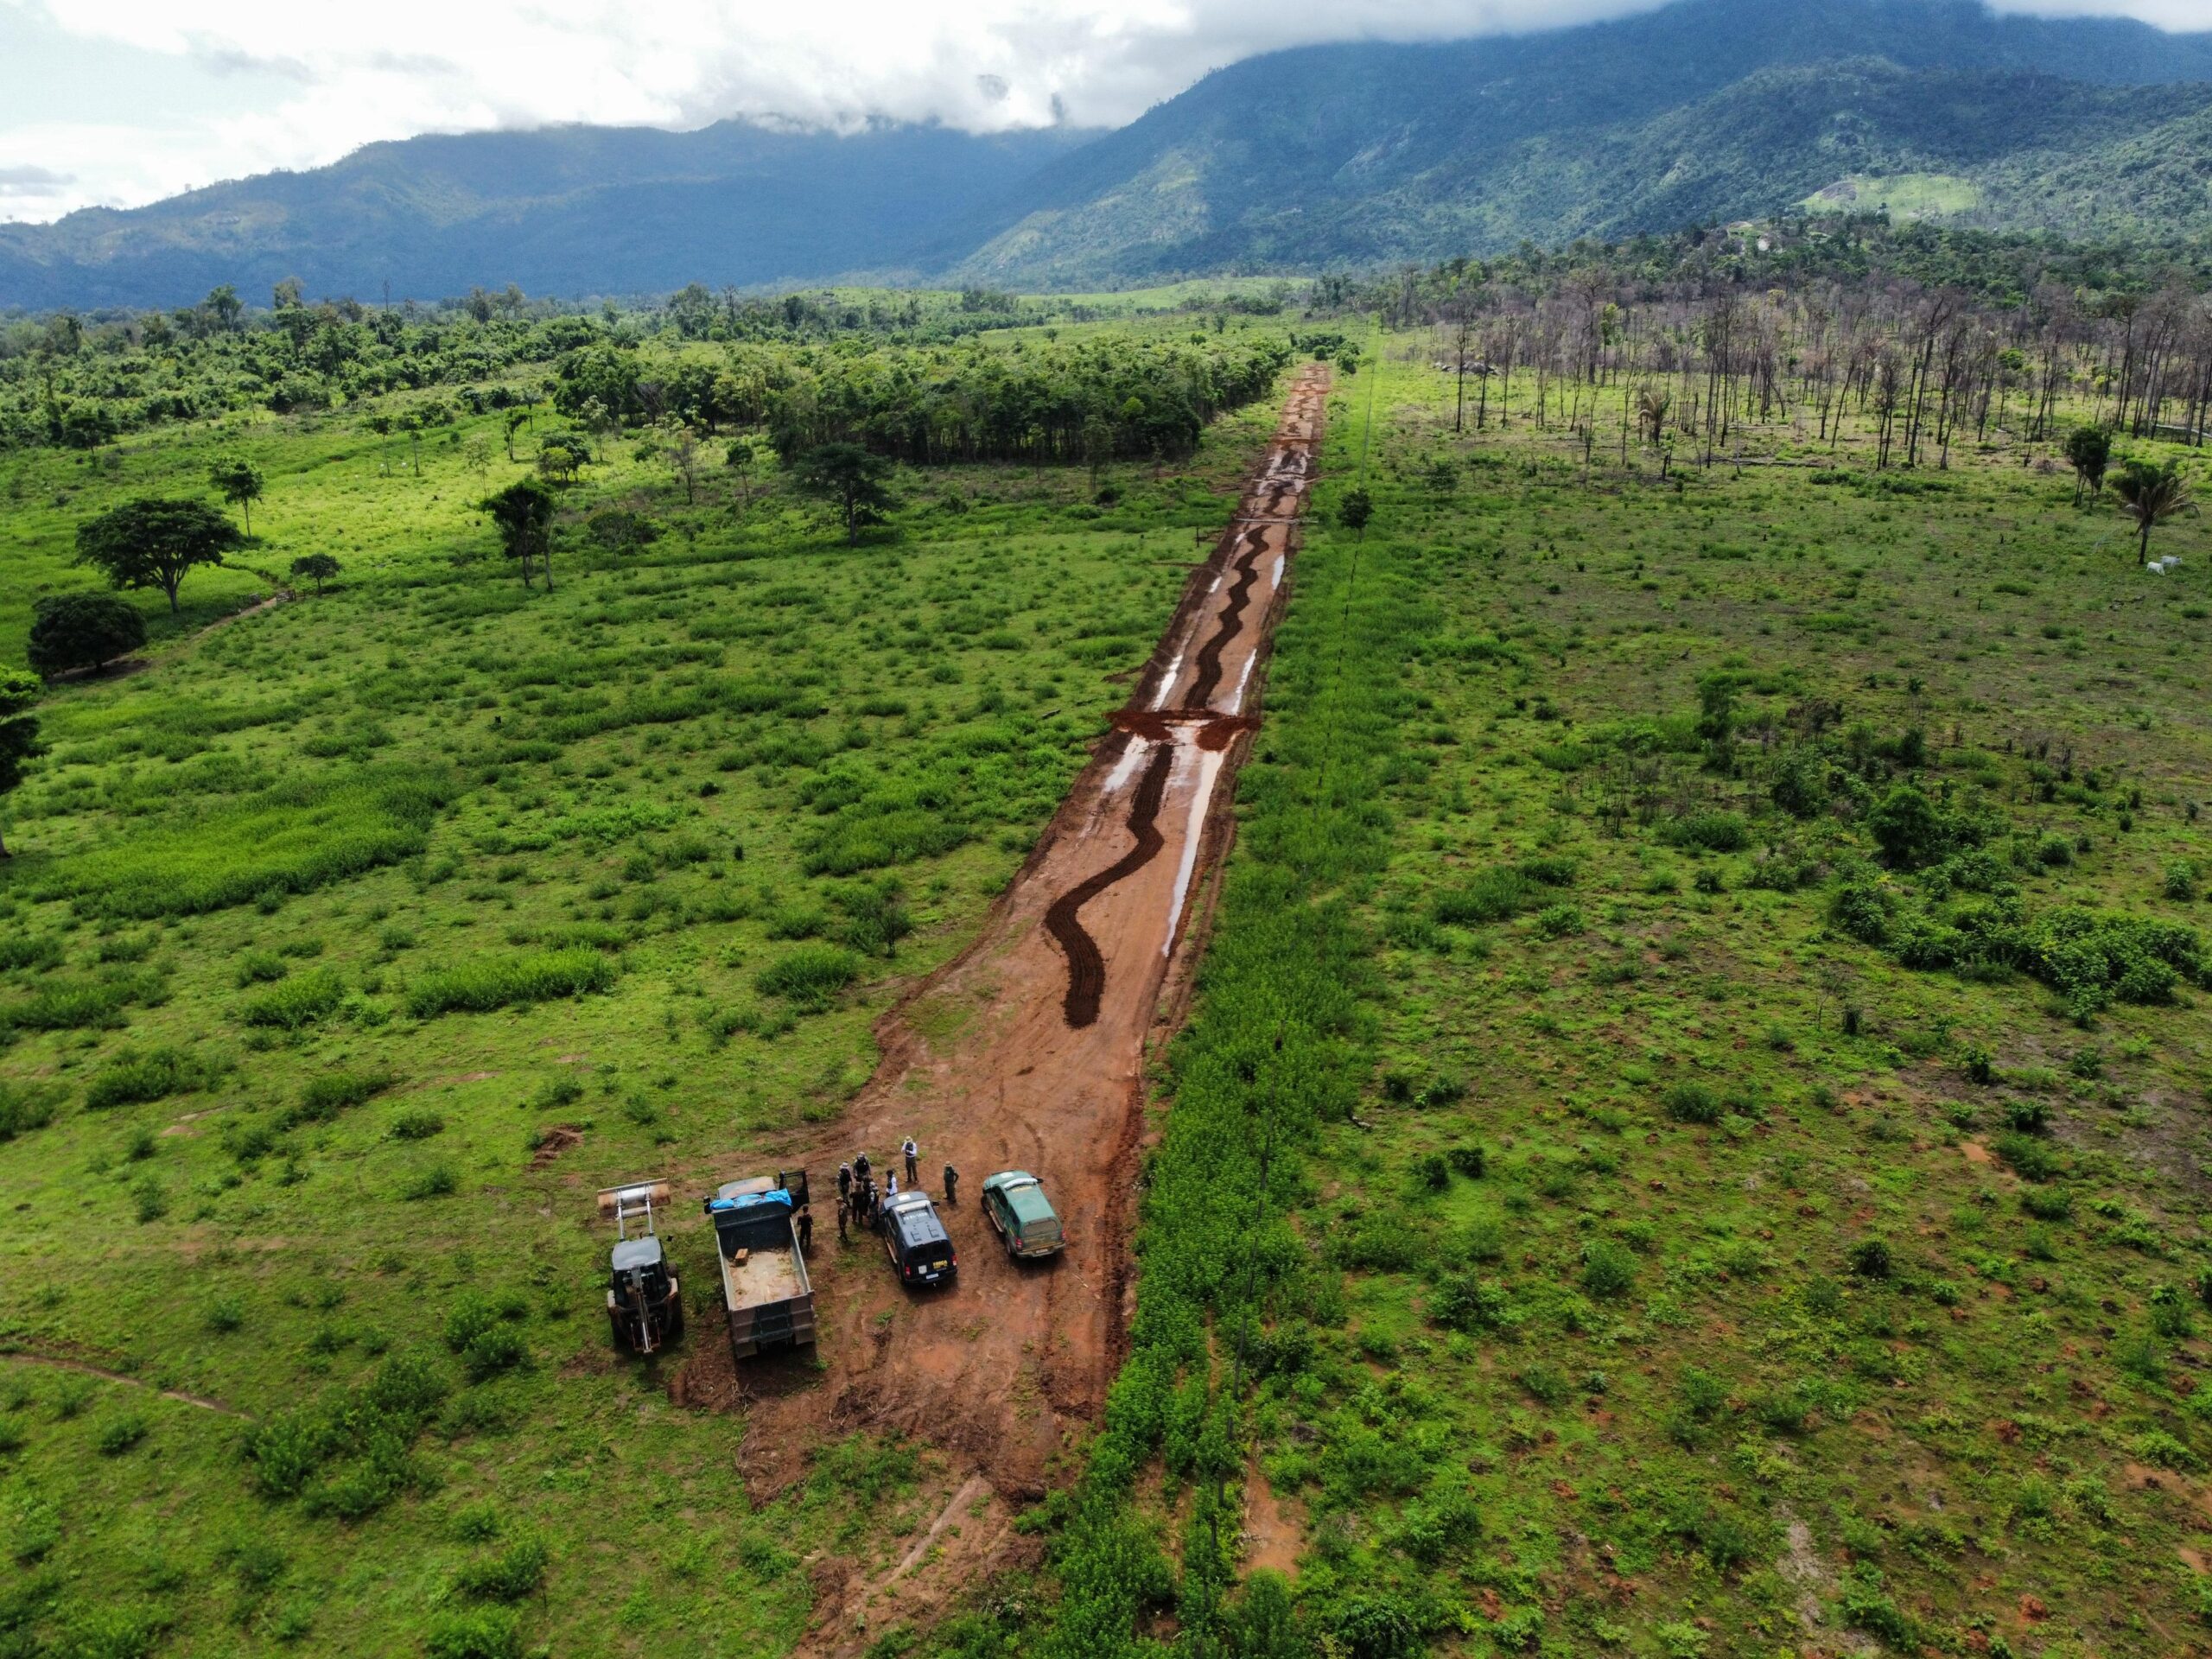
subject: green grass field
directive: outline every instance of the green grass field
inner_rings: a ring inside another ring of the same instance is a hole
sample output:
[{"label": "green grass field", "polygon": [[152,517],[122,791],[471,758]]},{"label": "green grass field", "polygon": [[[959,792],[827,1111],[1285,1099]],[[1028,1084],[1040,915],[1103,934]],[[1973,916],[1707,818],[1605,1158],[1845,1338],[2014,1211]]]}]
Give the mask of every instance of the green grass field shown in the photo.
[{"label": "green grass field", "polygon": [[[127,493],[197,491],[209,454],[243,447],[270,473],[251,550],[188,579],[181,618],[144,594],[157,639],[144,668],[59,686],[40,709],[51,753],[5,805],[12,861],[0,868],[0,1184],[14,1210],[0,1257],[0,1641],[10,1653],[507,1651],[782,1653],[806,1622],[806,1554],[890,1548],[940,1465],[918,1450],[855,1441],[771,1511],[749,1514],[736,1458],[741,1421],[671,1408],[658,1368],[615,1363],[601,1311],[607,1243],[592,1189],[645,1173],[701,1184],[768,1167],[778,1132],[834,1116],[874,1063],[869,1026],[905,982],[957,950],[1035,838],[1155,637],[1274,416],[1266,404],[1219,424],[1188,465],[1110,468],[1121,500],[1101,508],[1085,472],[971,467],[900,478],[894,524],[853,548],[774,479],[709,479],[689,507],[667,472],[611,443],[568,507],[649,517],[658,538],[620,554],[565,531],[550,592],[524,590],[471,504],[514,475],[494,416],[409,440],[376,435],[357,412],[168,431],[82,459],[41,453],[10,461],[0,635],[16,652],[35,595],[91,581],[68,563],[74,523]],[[340,558],[337,585],[216,626],[308,550]],[[693,1342],[712,1342],[711,1254],[679,1217],[672,1248],[693,1294]]]},{"label": "green grass field", "polygon": [[[1305,553],[1206,981],[1173,1077],[1140,1255],[1254,1262],[1250,1273],[1147,1268],[1137,1362],[1109,1423],[1116,1475],[1095,1476],[1061,1535],[1062,1651],[1168,1608],[1243,1652],[1790,1655],[1854,1651],[2142,1656],[2202,1650],[2208,1592],[2205,1166],[2212,1056],[2201,937],[2212,740],[2202,655],[2212,537],[2193,519],[2160,531],[2180,570],[2145,574],[2116,519],[2010,442],[1900,478],[1785,421],[1744,435],[1749,464],[1676,475],[1599,427],[1595,450],[1529,423],[1459,435],[1427,341],[1400,340],[1335,397],[1325,501],[1363,477],[1377,506],[1363,540],[1336,529]],[[1269,1566],[1296,1564],[1293,1604],[1264,1584],[1227,1592],[1210,1542],[1278,1510]],[[1914,856],[1901,829],[1916,798],[1936,840]],[[1212,1320],[1212,1359],[1189,1341],[1188,1317]],[[1259,1474],[1220,1450],[1250,1433]]]}]

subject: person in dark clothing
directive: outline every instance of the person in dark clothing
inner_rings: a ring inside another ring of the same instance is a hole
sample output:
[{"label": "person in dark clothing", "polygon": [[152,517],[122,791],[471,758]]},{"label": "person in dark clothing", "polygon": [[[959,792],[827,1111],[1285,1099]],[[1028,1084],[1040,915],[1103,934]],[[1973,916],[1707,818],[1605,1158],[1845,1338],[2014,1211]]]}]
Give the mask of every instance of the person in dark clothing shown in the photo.
[{"label": "person in dark clothing", "polygon": [[949,1163],[944,1166],[943,1173],[944,1191],[948,1206],[957,1206],[957,1192],[958,1175],[956,1168]]},{"label": "person in dark clothing", "polygon": [[848,1204],[844,1198],[841,1198],[836,1207],[836,1216],[839,1238],[841,1244],[848,1243]]},{"label": "person in dark clothing", "polygon": [[904,1142],[902,1149],[906,1168],[907,1185],[910,1190],[918,1185],[918,1151],[917,1141],[910,1135]]},{"label": "person in dark clothing", "polygon": [[853,1165],[853,1171],[855,1180],[861,1184],[868,1183],[873,1167],[867,1154],[863,1152],[855,1156]]},{"label": "person in dark clothing", "polygon": [[803,1205],[798,1211],[797,1224],[799,1243],[803,1253],[810,1251],[813,1224],[811,1219],[810,1208]]},{"label": "person in dark clothing", "polygon": [[853,1183],[853,1171],[850,1163],[840,1163],[837,1173],[837,1189],[841,1204],[849,1198]]}]

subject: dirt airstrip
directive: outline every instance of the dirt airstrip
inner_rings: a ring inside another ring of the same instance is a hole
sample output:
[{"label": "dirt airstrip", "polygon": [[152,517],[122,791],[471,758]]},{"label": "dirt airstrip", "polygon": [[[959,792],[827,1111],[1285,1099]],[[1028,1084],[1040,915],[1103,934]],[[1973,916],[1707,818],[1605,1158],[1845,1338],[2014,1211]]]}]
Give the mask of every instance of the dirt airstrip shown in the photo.
[{"label": "dirt airstrip", "polygon": [[[1144,1112],[1144,1065],[1177,1006],[1190,918],[1227,847],[1232,779],[1255,729],[1255,696],[1311,482],[1328,385],[1326,368],[1313,365],[1295,378],[1277,432],[1210,559],[1198,569],[1131,698],[975,942],[880,1022],[880,1068],[833,1130],[781,1154],[783,1166],[807,1168],[817,1196],[813,1273],[820,1325],[818,1352],[735,1367],[705,1294],[671,1393],[683,1404],[746,1411],[746,1479],[763,1495],[799,1476],[809,1448],[858,1427],[906,1433],[941,1449],[958,1471],[934,1549],[873,1580],[817,1566],[815,1628],[804,1650],[831,1655],[865,1644],[866,1605],[887,1599],[910,1618],[1004,1555],[1011,1504],[1042,1491],[1054,1453],[1096,1419],[1119,1362],[1130,1295],[1128,1243]],[[911,1294],[898,1285],[872,1237],[839,1248],[833,1216],[836,1165],[862,1148],[887,1173],[908,1135],[920,1143],[923,1186],[941,1199],[941,1168],[950,1160],[963,1176],[957,1208],[939,1207],[959,1254],[958,1281],[948,1290]],[[1017,1265],[1001,1250],[976,1203],[984,1175],[1023,1167],[1042,1178],[1068,1229],[1068,1249],[1051,1262]]]}]

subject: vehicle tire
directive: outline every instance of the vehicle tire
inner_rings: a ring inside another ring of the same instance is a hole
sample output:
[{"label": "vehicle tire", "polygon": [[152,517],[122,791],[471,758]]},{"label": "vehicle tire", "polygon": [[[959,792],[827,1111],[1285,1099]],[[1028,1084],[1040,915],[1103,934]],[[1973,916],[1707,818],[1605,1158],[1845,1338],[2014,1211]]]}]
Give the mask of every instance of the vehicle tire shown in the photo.
[{"label": "vehicle tire", "polygon": [[619,1309],[609,1308],[610,1332],[613,1344],[618,1351],[625,1352],[631,1351],[632,1344]]},{"label": "vehicle tire", "polygon": [[684,1330],[684,1311],[679,1287],[672,1285],[671,1295],[667,1340],[672,1343],[681,1338]]}]

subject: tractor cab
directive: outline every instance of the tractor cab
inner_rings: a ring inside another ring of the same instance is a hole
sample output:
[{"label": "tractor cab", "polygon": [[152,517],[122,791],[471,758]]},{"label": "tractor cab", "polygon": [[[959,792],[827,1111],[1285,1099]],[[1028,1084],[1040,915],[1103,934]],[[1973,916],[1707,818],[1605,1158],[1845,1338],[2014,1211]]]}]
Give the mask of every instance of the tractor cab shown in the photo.
[{"label": "tractor cab", "polygon": [[606,1189],[599,1194],[600,1212],[616,1220],[619,1237],[612,1250],[607,1302],[612,1338],[618,1348],[650,1355],[683,1333],[683,1313],[678,1279],[671,1270],[655,1227],[654,1206],[669,1202],[670,1188],[664,1181]]}]

